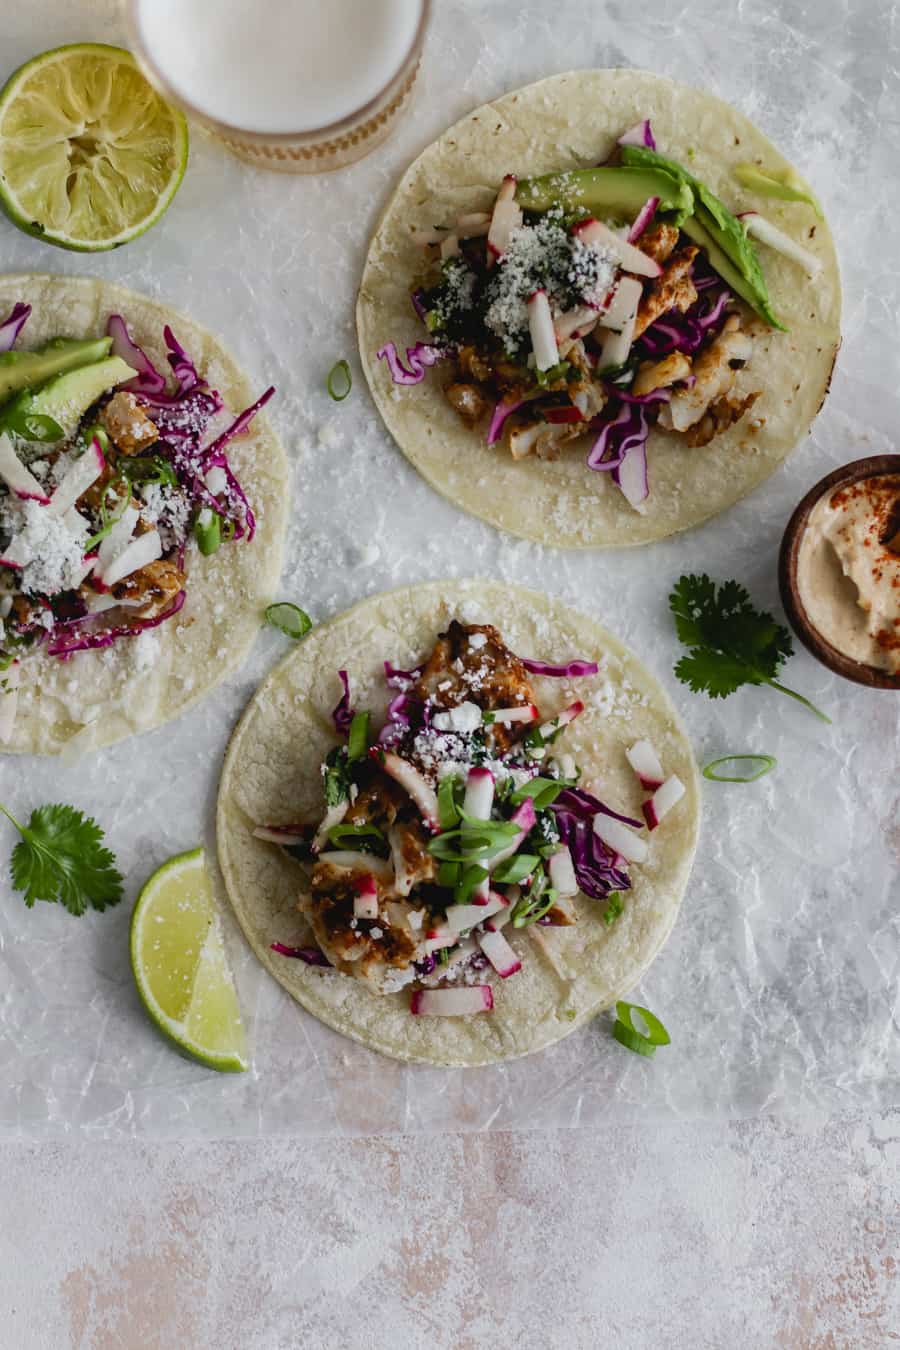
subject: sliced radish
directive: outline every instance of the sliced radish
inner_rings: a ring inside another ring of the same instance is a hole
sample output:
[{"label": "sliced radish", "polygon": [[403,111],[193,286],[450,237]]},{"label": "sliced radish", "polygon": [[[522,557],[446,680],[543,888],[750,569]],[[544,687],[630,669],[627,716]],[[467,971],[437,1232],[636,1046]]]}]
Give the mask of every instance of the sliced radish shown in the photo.
[{"label": "sliced radish", "polygon": [[553,735],[559,730],[574,721],[584,710],[584,703],[579,700],[574,702],[565,709],[555,718],[543,723],[539,729],[539,733],[545,740]]},{"label": "sliced radish", "polygon": [[424,226],[413,226],[410,232],[415,243],[423,247],[442,243],[447,236],[447,228]]},{"label": "sliced radish", "polygon": [[387,881],[393,878],[393,870],[389,861],[361,851],[343,850],[334,850],[320,853],[318,859],[319,863],[327,863],[340,868],[370,872],[380,879]]},{"label": "sliced radish", "polygon": [[552,313],[548,297],[544,290],[538,289],[532,294],[527,303],[530,336],[537,370],[541,371],[549,369],[559,363],[559,354]]},{"label": "sliced radish", "polygon": [[636,835],[631,828],[614,818],[598,812],[593,819],[593,830],[605,845],[619,854],[627,861],[638,863],[645,861],[648,854],[648,846],[645,840]]},{"label": "sliced radish", "polygon": [[47,509],[55,516],[62,516],[101,476],[107,466],[99,443],[95,438],[84,453],[70,465],[62,480],[51,496]]},{"label": "sliced radish", "polygon": [[649,830],[654,830],[664,817],[677,803],[684,796],[686,789],[677,775],[671,775],[654,793],[652,797],[643,803],[643,812]]},{"label": "sliced radish", "polygon": [[204,479],[204,483],[211,495],[218,497],[224,492],[228,484],[227,476],[224,469],[220,466],[214,466],[206,472]]},{"label": "sliced radish", "polygon": [[635,312],[625,323],[620,331],[611,331],[607,333],[602,346],[598,362],[598,366],[601,372],[619,368],[627,362],[633,342],[637,316]]},{"label": "sliced radish", "polygon": [[379,911],[379,898],[377,882],[373,875],[369,874],[354,880],[354,900],[353,907],[354,917],[366,919],[377,919]]},{"label": "sliced radish", "polygon": [[506,979],[521,970],[522,965],[521,961],[502,933],[498,931],[489,931],[478,935],[477,940],[479,946],[493,968],[501,978]]},{"label": "sliced radish", "polygon": [[447,953],[446,958],[427,976],[422,977],[422,982],[431,986],[438,985],[447,978],[449,972],[458,966],[467,962],[478,953],[479,949],[475,941],[470,938],[459,941],[455,938],[447,945],[451,948]]},{"label": "sliced radish", "polygon": [[651,278],[658,278],[662,273],[662,268],[654,259],[623,239],[607,226],[594,219],[589,219],[577,223],[572,230],[573,236],[581,239],[584,243],[597,245],[608,249],[616,258],[624,270],[634,274]]},{"label": "sliced radish", "polygon": [[613,471],[613,479],[630,505],[638,512],[642,512],[646,509],[642,505],[649,495],[649,485],[646,444],[635,444],[626,449],[620,463]]},{"label": "sliced radish", "polygon": [[797,243],[789,236],[758,213],[751,211],[742,214],[739,218],[743,223],[747,234],[754,236],[777,252],[797,263],[802,267],[810,279],[815,280],[822,270],[823,264],[821,260]]},{"label": "sliced radish", "polygon": [[[139,599],[118,599],[108,593],[100,594],[91,591],[85,598],[88,611],[92,614],[100,614],[115,608],[139,608],[144,602]],[[91,567],[96,563],[96,559],[89,560]]]},{"label": "sliced radish", "polygon": [[460,240],[484,236],[488,234],[492,218],[482,211],[460,215],[457,219],[457,234]]},{"label": "sliced radish", "polygon": [[14,662],[5,672],[0,672],[0,743],[8,742],[11,737],[15,722],[18,698],[18,692],[21,680],[18,662]]},{"label": "sliced radish", "polygon": [[508,896],[509,902],[507,907],[488,917],[484,922],[484,927],[487,932],[497,932],[510,921],[514,902],[511,893],[513,888],[511,888]]},{"label": "sliced radish", "polygon": [[634,244],[647,228],[652,220],[659,205],[660,200],[659,196],[651,196],[640,210],[626,237],[629,244]]},{"label": "sliced radish", "polygon": [[578,893],[578,885],[573,862],[569,848],[565,846],[549,857],[548,868],[552,888],[556,890],[560,896],[573,896]]},{"label": "sliced radish", "polygon": [[128,544],[132,537],[139,518],[139,510],[128,504],[119,519],[112,527],[109,534],[101,541],[98,551],[98,561],[100,571],[112,563]]},{"label": "sliced radish", "polygon": [[116,584],[162,556],[162,547],[159,533],[154,529],[131,540],[121,552],[100,573],[100,579],[107,588],[111,588]]},{"label": "sliced radish", "polygon": [[492,265],[495,259],[503,256],[508,249],[512,232],[522,226],[523,220],[522,210],[515,199],[517,181],[514,175],[506,175],[504,179],[495,202],[487,236],[488,258],[488,266]]},{"label": "sliced radish", "polygon": [[527,835],[534,826],[537,818],[533,798],[525,798],[510,818],[510,822],[518,826],[519,832],[504,849],[494,855],[487,864],[489,872],[495,870],[498,865],[514,855],[518,850]]},{"label": "sliced radish", "polygon": [[651,743],[647,740],[639,740],[626,751],[626,758],[637,776],[642,787],[647,790],[654,791],[663,784],[665,776],[657,754]]},{"label": "sliced radish", "polygon": [[311,851],[315,854],[319,853],[328,843],[328,834],[331,829],[343,821],[350,803],[346,800],[328,808],[311,842]]},{"label": "sliced radish", "polygon": [[439,807],[436,793],[424,777],[412,764],[391,752],[384,752],[378,747],[372,747],[370,753],[388,774],[406,791],[417,807],[429,828],[436,833],[439,829]]},{"label": "sliced radish", "polygon": [[49,500],[41,485],[19,458],[15,451],[11,441],[6,433],[1,433],[0,438],[0,479],[4,482],[11,493],[21,499],[37,501],[46,506]]},{"label": "sliced radish", "polygon": [[620,280],[614,291],[609,304],[601,314],[599,320],[599,326],[620,331],[637,311],[643,291],[642,284],[634,278],[625,277]]},{"label": "sliced radish", "polygon": [[468,771],[463,806],[464,813],[479,820],[489,820],[493,806],[495,782],[491,771],[483,767],[473,767]]},{"label": "sliced radish", "polygon": [[434,952],[454,945],[458,939],[458,931],[452,928],[446,923],[440,923],[427,930],[425,938],[425,949],[430,955]]},{"label": "sliced radish", "polygon": [[560,315],[554,322],[554,329],[558,342],[563,342],[571,338],[584,336],[592,330],[599,321],[600,316],[597,310],[587,306],[578,306]]},{"label": "sliced radish", "polygon": [[284,847],[294,846],[305,843],[309,838],[309,833],[301,827],[294,827],[287,825],[282,827],[270,826],[259,826],[253,829],[253,836],[263,841],[278,844]]},{"label": "sliced radish", "polygon": [[493,994],[489,985],[454,988],[427,989],[414,991],[411,998],[410,1010],[413,1015],[462,1016],[493,1010]]},{"label": "sliced radish", "polygon": [[531,704],[514,707],[491,710],[494,723],[509,725],[516,723],[530,723],[538,719],[539,711],[535,705]]},{"label": "sliced radish", "polygon": [[507,907],[508,903],[507,899],[496,892],[492,892],[486,905],[465,904],[448,906],[446,913],[447,924],[456,936],[481,923],[489,916]]}]

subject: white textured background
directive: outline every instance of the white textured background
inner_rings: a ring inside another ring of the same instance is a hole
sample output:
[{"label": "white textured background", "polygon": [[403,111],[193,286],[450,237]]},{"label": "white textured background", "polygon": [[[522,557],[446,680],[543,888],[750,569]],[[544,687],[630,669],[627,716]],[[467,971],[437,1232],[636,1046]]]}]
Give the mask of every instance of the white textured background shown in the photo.
[{"label": "white textured background", "polygon": [[[669,578],[690,566],[743,577],[763,600],[775,602],[774,551],[784,519],[803,490],[832,464],[891,445],[898,418],[898,39],[896,6],[888,3],[606,4],[447,0],[439,5],[414,116],[373,162],[329,182],[264,182],[197,137],[191,169],[167,221],[128,249],[91,261],[52,252],[3,228],[4,265],[107,275],[176,299],[229,341],[253,375],[276,373],[283,397],[275,414],[297,463],[298,512],[290,540],[290,589],[321,617],[359,596],[416,576],[485,568],[555,589],[603,615],[663,677],[675,651],[662,611]],[[775,696],[750,693],[722,709],[691,700],[691,724],[701,755],[727,738],[788,752],[787,773],[752,806],[715,805],[707,819],[700,895],[647,984],[647,996],[689,989],[699,1002],[681,1008],[685,1058],[663,1070],[687,1107],[792,1113],[797,1085],[806,1107],[866,1101],[872,1109],[793,1125],[765,1118],[652,1126],[594,1112],[592,1128],[536,1133],[156,1145],[128,1142],[9,1144],[0,1149],[0,1347],[4,1350],[142,1350],[157,1347],[470,1347],[511,1339],[525,1346],[667,1350],[774,1346],[797,1350],[880,1350],[900,1341],[900,1121],[896,1069],[897,899],[896,702],[832,682],[801,655],[788,679],[840,714],[831,739]],[[333,357],[352,351],[350,303],[368,228],[395,172],[451,119],[507,87],[578,64],[648,66],[728,96],[776,137],[821,189],[841,247],[846,292],[845,347],[833,398],[813,437],[770,484],[721,523],[654,550],[657,568],[627,558],[555,560],[466,523],[431,496],[388,446],[360,389],[338,415],[320,391]],[[6,987],[0,989],[0,1101],[5,1129],[23,1135],[135,1126],[116,1073],[143,1035],[122,963],[126,911],[75,924],[49,909],[24,917],[0,884]],[[149,866],[202,831],[211,781],[196,744],[214,756],[232,715],[278,648],[270,637],[216,707],[79,771],[27,763],[0,766],[4,799],[15,811],[55,791],[92,809],[112,781],[122,800],[113,822],[132,893]],[[9,69],[37,49],[80,38],[114,38],[111,0],[37,0],[4,8],[2,62]],[[231,1118],[159,1051],[155,1081],[176,1107],[156,1128],[171,1133],[199,1097],[210,1135],[228,1133]],[[720,1006],[702,996],[734,973],[735,1003],[754,1034],[735,1045],[718,1036]],[[721,1099],[698,1102],[690,1090],[711,1055],[729,1068]],[[781,871],[747,880],[763,839],[780,852]],[[88,1084],[68,1071],[89,1043],[99,1070]],[[134,768],[157,776],[156,794],[128,792]],[[48,1001],[67,978],[74,997],[63,1021]],[[153,827],[120,837],[146,803]],[[46,1017],[22,1000],[47,994]],[[415,529],[427,519],[429,548]]]}]

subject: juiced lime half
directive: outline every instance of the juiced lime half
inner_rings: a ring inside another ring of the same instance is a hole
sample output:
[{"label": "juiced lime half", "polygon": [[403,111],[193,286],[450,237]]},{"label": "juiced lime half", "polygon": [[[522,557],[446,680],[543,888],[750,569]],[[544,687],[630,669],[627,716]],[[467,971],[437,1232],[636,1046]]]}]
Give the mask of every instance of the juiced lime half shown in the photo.
[{"label": "juiced lime half", "polygon": [[72,44],[43,53],[17,69],[0,92],[0,204],[15,224],[25,231],[54,245],[81,251],[100,251],[123,245],[141,234],[165,212],[183,178],[188,156],[188,130],[183,115],[163,101],[140,72],[132,55],[123,49],[99,44]]},{"label": "juiced lime half", "polygon": [[149,1014],[158,1027],[183,1050],[206,1065],[221,1071],[238,1072],[248,1069],[244,1032],[234,984],[227,962],[202,848],[172,858],[155,872],[140,893],[132,916],[130,941],[132,969],[140,996]]}]

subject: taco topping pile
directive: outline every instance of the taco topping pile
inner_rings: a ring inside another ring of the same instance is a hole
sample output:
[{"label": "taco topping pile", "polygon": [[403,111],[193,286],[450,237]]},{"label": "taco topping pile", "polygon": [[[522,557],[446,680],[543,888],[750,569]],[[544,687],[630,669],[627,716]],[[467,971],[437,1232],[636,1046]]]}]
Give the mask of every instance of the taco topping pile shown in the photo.
[{"label": "taco topping pile", "polygon": [[173,380],[169,381],[131,339],[123,317],[111,315],[104,339],[84,341],[58,337],[35,351],[20,351],[14,346],[32,307],[18,304],[0,328],[0,744],[11,737],[23,667],[28,657],[41,650],[62,660],[84,650],[104,648],[158,626],[179,613],[185,602],[193,543],[206,556],[224,544],[254,538],[254,514],[229,463],[226,448],[274,393],[273,387],[237,417],[226,409],[221,396],[204,381],[168,326],[163,330]]},{"label": "taco topping pile", "polygon": [[[599,905],[600,917],[612,924],[631,885],[628,868],[649,856],[641,822],[615,812],[580,785],[580,769],[558,743],[566,727],[584,711],[580,700],[553,714],[537,708],[530,675],[572,678],[597,674],[596,663],[574,660],[558,666],[514,656],[493,625],[464,625],[454,619],[420,668],[403,671],[385,663],[385,680],[392,694],[385,723],[373,738],[370,712],[353,710],[347,672],[339,672],[345,691],[332,716],[341,739],[322,764],[324,815],[312,824],[259,825],[255,836],[286,848],[309,869],[309,884],[299,901],[316,943],[296,948],[273,943],[275,952],[356,977],[381,995],[410,985],[412,1014],[461,1015],[491,1010],[494,997],[482,974],[491,967],[504,980],[521,970],[521,961],[506,935],[525,928],[540,942],[549,927],[574,925],[579,919],[573,901],[578,892]],[[646,827],[652,831],[686,791],[677,776],[665,777],[652,745],[640,740],[626,753],[648,797],[643,807]]]},{"label": "taco topping pile", "polygon": [[679,435],[688,447],[703,446],[748,415],[761,391],[736,387],[738,372],[752,363],[754,337],[766,328],[783,328],[773,312],[751,233],[815,275],[820,262],[753,211],[738,220],[715,195],[678,163],[659,154],[647,120],[623,135],[606,165],[521,180],[505,177],[491,211],[462,213],[452,225],[413,231],[431,266],[426,282],[412,292],[412,302],[429,336],[406,351],[405,365],[391,341],[378,351],[397,385],[416,384],[439,360],[448,369],[443,394],[466,424],[484,426],[488,446],[503,443],[514,458],[558,459],[564,445],[589,434],[588,468],[609,474],[632,507],[640,511],[649,493],[646,446],[652,424]]}]

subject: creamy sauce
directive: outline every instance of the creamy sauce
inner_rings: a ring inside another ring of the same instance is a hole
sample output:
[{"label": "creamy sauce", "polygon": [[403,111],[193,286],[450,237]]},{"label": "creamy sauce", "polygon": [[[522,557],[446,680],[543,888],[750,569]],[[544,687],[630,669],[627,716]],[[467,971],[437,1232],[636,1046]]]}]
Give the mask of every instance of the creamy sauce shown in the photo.
[{"label": "creamy sauce", "polygon": [[141,0],[136,7],[137,23],[149,56],[182,99],[219,122],[257,133],[291,133],[319,129],[348,116],[372,101],[399,71],[413,44],[422,11],[422,0],[261,0]]},{"label": "creamy sauce", "polygon": [[894,673],[900,672],[900,476],[876,476],[843,485],[822,496],[811,512],[799,546],[797,577],[799,597],[810,622],[831,645],[853,660]]}]

